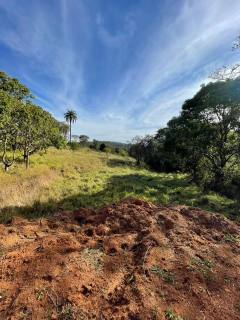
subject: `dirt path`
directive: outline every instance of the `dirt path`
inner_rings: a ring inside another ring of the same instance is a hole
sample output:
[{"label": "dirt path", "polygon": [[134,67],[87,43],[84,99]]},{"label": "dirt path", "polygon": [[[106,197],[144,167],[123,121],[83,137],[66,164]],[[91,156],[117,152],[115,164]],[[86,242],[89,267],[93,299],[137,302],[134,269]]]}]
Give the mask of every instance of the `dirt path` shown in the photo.
[{"label": "dirt path", "polygon": [[164,319],[211,320],[240,319],[240,226],[218,215],[214,215],[197,209],[182,207],[159,207],[137,200],[132,199],[97,211],[83,209],[70,213],[56,214],[53,218],[31,221],[15,218],[10,225],[0,225],[0,319],[60,319],[64,320],[79,319],[94,319],[98,320],[109,319],[129,320]]}]

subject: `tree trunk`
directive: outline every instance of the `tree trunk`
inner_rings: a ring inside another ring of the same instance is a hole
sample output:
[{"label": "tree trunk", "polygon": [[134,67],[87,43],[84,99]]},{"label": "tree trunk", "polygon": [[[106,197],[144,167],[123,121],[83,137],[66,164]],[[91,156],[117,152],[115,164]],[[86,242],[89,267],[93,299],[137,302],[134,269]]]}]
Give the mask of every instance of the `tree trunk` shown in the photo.
[{"label": "tree trunk", "polygon": [[9,168],[9,167],[6,163],[4,166],[5,172],[8,172]]},{"label": "tree trunk", "polygon": [[29,152],[27,152],[25,156],[25,168],[28,169],[29,165]]},{"label": "tree trunk", "polygon": [[214,189],[215,191],[220,192],[223,190],[224,176],[224,175],[223,171],[217,171],[216,173],[215,171],[214,182]]},{"label": "tree trunk", "polygon": [[72,134],[71,129],[71,119],[70,122],[70,144],[71,142],[71,138]]}]

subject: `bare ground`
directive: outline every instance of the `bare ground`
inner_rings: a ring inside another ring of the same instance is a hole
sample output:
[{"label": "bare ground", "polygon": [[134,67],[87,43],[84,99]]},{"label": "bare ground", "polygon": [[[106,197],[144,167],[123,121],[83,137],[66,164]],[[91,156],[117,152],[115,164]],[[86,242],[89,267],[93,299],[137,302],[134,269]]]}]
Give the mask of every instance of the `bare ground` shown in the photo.
[{"label": "bare ground", "polygon": [[211,320],[240,319],[240,226],[222,216],[205,212],[199,209],[180,206],[174,207],[161,207],[133,199],[129,199],[116,205],[97,210],[80,209],[74,212],[60,213],[51,218],[32,221],[16,218],[7,225],[0,225],[0,319],[60,319],[64,320],[79,319],[114,319],[125,320],[166,319]]}]

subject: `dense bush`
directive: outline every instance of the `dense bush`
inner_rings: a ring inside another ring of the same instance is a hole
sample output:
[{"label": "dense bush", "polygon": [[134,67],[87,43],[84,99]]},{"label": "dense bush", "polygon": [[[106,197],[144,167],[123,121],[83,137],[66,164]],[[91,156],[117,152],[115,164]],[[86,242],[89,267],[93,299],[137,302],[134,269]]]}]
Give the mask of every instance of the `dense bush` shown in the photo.
[{"label": "dense bush", "polygon": [[75,151],[80,149],[80,144],[78,142],[74,141],[70,142],[69,141],[67,145],[71,150]]}]

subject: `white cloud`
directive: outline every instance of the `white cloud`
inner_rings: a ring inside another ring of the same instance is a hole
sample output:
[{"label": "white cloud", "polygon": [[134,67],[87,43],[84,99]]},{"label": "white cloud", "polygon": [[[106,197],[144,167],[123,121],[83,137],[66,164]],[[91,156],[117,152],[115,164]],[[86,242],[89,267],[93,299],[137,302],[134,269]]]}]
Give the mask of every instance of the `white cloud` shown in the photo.
[{"label": "white cloud", "polygon": [[130,14],[126,15],[126,16],[123,22],[123,29],[114,34],[113,34],[111,30],[110,29],[109,31],[105,25],[104,19],[101,13],[98,13],[96,19],[97,28],[98,34],[100,38],[103,42],[106,45],[110,47],[120,47],[128,40],[133,36],[136,30],[136,27],[134,19],[132,15]]},{"label": "white cloud", "polygon": [[[33,87],[42,102],[59,118],[66,107],[76,108],[80,119],[74,127],[75,133],[86,133],[92,137],[125,141],[138,134],[152,133],[178,113],[184,100],[191,97],[198,89],[200,84],[207,81],[208,75],[216,68],[235,59],[235,54],[231,52],[231,46],[234,39],[239,33],[240,9],[240,0],[201,0],[181,0],[182,6],[176,5],[179,10],[174,17],[171,6],[174,2],[169,2],[168,12],[164,15],[159,14],[159,18],[148,23],[148,34],[144,29],[147,22],[142,20],[144,7],[124,13],[122,17],[122,25],[114,30],[108,24],[106,12],[101,11],[96,3],[90,5],[87,1],[69,0],[58,0],[56,11],[47,10],[48,2],[33,1],[26,7],[21,7],[16,0],[8,1],[0,0],[0,9],[4,11],[10,22],[0,34],[0,41],[13,50],[28,58],[35,72],[50,77],[50,81],[58,83],[53,89],[41,86],[31,73],[26,71],[24,76]],[[97,79],[104,82],[110,84],[95,96],[88,87],[86,74],[95,72],[91,65],[89,57],[97,59],[105,58],[106,79]],[[94,51],[96,38],[101,41],[109,59],[100,56]],[[116,65],[120,66],[112,80],[109,70]]]},{"label": "white cloud", "polygon": [[[170,22],[167,15],[165,21],[161,21],[161,28],[155,25],[151,35],[138,55],[139,58],[132,61],[131,67],[124,73],[119,85],[118,91],[110,94],[110,98],[106,104],[110,106],[108,112],[114,111],[131,115],[132,119],[132,125],[134,125],[134,120],[141,121],[150,125],[162,125],[178,112],[183,101],[193,95],[194,91],[198,89],[200,84],[212,71],[218,65],[229,59],[230,52],[231,44],[239,30],[238,23],[240,20],[240,2],[237,0],[226,1],[214,0],[210,3],[207,1],[185,0],[175,20]],[[132,109],[136,111],[132,115]]]}]

